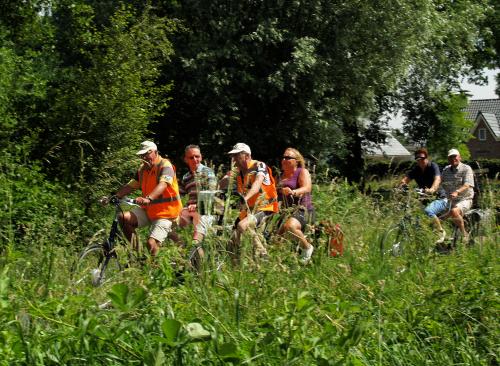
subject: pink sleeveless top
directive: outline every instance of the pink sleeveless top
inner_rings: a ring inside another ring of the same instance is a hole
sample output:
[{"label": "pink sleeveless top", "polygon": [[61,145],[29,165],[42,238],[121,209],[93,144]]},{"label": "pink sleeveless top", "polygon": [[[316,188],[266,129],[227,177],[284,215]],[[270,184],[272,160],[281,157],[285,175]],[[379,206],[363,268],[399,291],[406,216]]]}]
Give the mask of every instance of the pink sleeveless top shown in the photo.
[{"label": "pink sleeveless top", "polygon": [[[312,202],[312,198],[310,192],[302,195],[302,197],[284,196],[279,192],[279,201],[286,202],[287,206],[296,205],[301,205],[305,207],[309,212],[314,210]],[[295,171],[293,176],[287,179],[280,178],[279,187],[289,187],[290,189],[294,190],[299,188],[298,182],[298,178],[303,168],[299,167]]]}]

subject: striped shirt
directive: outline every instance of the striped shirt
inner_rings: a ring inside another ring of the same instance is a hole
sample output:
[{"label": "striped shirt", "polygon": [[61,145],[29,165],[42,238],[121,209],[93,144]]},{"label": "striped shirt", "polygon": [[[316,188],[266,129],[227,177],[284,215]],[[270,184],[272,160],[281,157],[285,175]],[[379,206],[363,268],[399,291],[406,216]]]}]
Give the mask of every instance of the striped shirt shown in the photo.
[{"label": "striped shirt", "polygon": [[179,186],[180,194],[189,194],[187,205],[193,204],[197,204],[197,195],[199,191],[215,189],[217,185],[217,179],[212,169],[200,163],[194,175],[191,171],[190,171],[183,176]]},{"label": "striped shirt", "polygon": [[458,201],[460,201],[468,199],[472,199],[474,195],[473,186],[474,188],[474,177],[472,168],[468,165],[460,162],[456,168],[451,165],[447,165],[443,170],[441,175],[442,177],[442,181],[441,183],[447,195],[448,195],[455,191],[461,187],[465,184],[469,184],[469,188],[463,192],[458,195]]}]

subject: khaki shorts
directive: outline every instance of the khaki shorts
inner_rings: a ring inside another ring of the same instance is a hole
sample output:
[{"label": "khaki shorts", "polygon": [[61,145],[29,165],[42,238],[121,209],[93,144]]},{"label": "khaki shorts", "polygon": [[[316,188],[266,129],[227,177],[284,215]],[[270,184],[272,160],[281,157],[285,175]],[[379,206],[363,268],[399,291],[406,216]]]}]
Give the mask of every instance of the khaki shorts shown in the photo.
[{"label": "khaki shorts", "polygon": [[145,210],[140,207],[135,207],[131,212],[136,216],[138,223],[138,227],[150,226],[149,237],[153,238],[161,243],[166,239],[168,235],[172,230],[173,227],[176,222],[176,219],[159,219],[151,221],[148,217]]},{"label": "khaki shorts", "polygon": [[461,210],[462,214],[463,215],[472,208],[472,203],[473,203],[471,199],[466,199],[460,201],[455,204],[455,207],[459,208]]}]

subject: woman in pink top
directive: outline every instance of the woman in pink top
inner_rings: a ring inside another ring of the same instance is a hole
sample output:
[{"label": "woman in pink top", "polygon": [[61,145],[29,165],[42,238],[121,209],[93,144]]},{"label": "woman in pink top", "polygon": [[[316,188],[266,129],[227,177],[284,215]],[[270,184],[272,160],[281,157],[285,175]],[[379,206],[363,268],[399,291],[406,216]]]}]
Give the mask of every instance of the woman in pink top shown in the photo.
[{"label": "woman in pink top", "polygon": [[314,208],[312,204],[311,191],[312,187],[310,173],[305,167],[305,160],[299,151],[293,148],[287,148],[284,153],[281,162],[282,173],[279,180],[279,193],[278,198],[281,203],[281,209],[298,205],[292,214],[280,228],[278,234],[284,234],[289,231],[293,236],[299,239],[299,245],[301,253],[301,259],[305,262],[310,261],[314,248],[306,238],[303,232],[307,224],[314,222]]}]

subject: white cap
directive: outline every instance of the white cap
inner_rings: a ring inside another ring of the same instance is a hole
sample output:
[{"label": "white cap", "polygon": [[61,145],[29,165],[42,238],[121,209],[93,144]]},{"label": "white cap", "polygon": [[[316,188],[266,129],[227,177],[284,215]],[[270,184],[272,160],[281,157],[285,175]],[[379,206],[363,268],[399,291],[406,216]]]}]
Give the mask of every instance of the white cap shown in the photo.
[{"label": "white cap", "polygon": [[149,151],[155,151],[157,150],[157,146],[154,142],[150,141],[145,141],[141,143],[141,147],[140,150],[135,154],[140,155],[142,155],[148,152]]},{"label": "white cap", "polygon": [[249,146],[247,144],[243,143],[236,143],[238,144],[234,145],[232,150],[227,153],[230,154],[234,154],[243,152],[248,154],[251,155],[251,150]]},{"label": "white cap", "polygon": [[448,157],[454,155],[460,155],[460,152],[456,149],[452,149],[448,151]]}]

